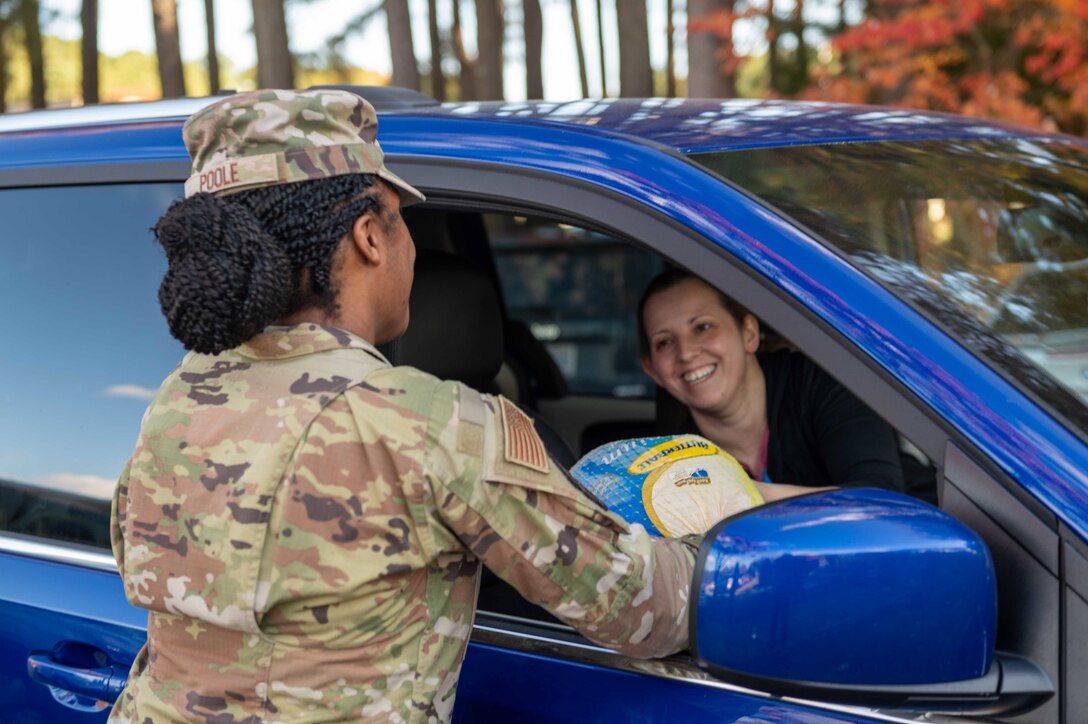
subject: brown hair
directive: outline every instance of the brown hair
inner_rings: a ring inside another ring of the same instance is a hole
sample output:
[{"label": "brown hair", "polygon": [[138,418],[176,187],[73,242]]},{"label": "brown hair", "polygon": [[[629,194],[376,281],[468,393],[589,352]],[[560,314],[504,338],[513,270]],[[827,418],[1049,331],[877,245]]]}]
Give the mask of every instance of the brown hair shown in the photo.
[{"label": "brown hair", "polygon": [[751,313],[744,307],[691,272],[681,268],[675,267],[664,270],[650,281],[638,303],[637,312],[638,336],[641,355],[645,358],[650,357],[650,350],[649,339],[645,328],[644,315],[645,306],[650,298],[671,288],[684,281],[690,280],[696,280],[705,284],[715,291],[721,305],[734,319],[739,326],[743,325],[744,318]]}]

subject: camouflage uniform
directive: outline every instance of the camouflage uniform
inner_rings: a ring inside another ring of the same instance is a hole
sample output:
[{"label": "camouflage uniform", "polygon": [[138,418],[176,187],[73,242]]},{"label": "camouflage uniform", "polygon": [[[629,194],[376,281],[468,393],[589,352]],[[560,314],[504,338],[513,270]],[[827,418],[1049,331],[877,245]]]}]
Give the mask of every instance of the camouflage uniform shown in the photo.
[{"label": "camouflage uniform", "polygon": [[451,715],[459,670],[471,629],[481,561],[532,601],[542,605],[599,643],[645,658],[666,655],[686,646],[687,598],[694,555],[686,545],[629,527],[588,500],[547,457],[529,421],[513,404],[405,367],[391,367],[369,343],[342,330],[308,325],[270,328],[236,349],[216,356],[190,354],[165,382],[146,414],[137,447],[118,484],[111,538],[129,601],[149,610],[148,640],[112,713],[117,721],[446,721]]}]

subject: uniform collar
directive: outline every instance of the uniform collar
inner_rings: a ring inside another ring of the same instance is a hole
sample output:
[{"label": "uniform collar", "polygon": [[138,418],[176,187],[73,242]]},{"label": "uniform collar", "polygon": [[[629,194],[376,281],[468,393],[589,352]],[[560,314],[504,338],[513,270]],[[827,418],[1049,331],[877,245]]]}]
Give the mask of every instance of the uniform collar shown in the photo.
[{"label": "uniform collar", "polygon": [[356,335],[342,329],[307,323],[288,326],[268,326],[261,332],[237,348],[237,352],[244,357],[263,360],[287,359],[342,348],[353,348],[363,350],[386,365],[391,366],[390,362],[369,342]]}]

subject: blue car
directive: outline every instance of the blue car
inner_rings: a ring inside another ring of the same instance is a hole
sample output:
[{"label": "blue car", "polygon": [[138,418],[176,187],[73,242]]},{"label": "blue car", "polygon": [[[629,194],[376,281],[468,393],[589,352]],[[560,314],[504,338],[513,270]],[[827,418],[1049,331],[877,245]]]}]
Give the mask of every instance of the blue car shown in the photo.
[{"label": "blue car", "polygon": [[[457,722],[900,722],[940,716],[1047,724],[1088,719],[1088,142],[983,120],[897,109],[768,101],[671,99],[445,104],[395,89],[363,89],[380,111],[381,138],[392,170],[426,192],[428,202],[405,212],[420,253],[410,331],[387,351],[394,360],[510,396],[531,412],[554,457],[568,465],[599,444],[652,432],[661,406],[640,365],[633,309],[648,280],[670,264],[688,268],[754,311],[779,344],[801,351],[882,416],[898,433],[909,495],[861,489],[824,492],[758,508],[717,525],[703,544],[692,590],[690,652],[661,661],[638,661],[594,645],[497,581],[486,579],[453,713]],[[191,167],[179,133],[184,119],[211,99],[37,112],[0,117],[0,719],[12,722],[104,721],[145,638],[146,613],[127,604],[109,547],[110,494],[136,438],[144,406],[184,352],[167,331],[156,297],[166,262],[149,229],[181,191]]]}]

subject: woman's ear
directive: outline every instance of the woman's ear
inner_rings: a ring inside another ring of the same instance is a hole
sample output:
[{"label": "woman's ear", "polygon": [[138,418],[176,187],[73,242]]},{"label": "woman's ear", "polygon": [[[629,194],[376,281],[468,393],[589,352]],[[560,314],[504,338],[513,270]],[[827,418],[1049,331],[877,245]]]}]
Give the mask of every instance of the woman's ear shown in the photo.
[{"label": "woman's ear", "polygon": [[749,354],[753,354],[758,350],[760,342],[760,334],[759,323],[756,317],[750,313],[745,315],[742,325],[742,337],[745,349]]},{"label": "woman's ear", "polygon": [[373,211],[367,211],[353,222],[350,232],[352,245],[361,256],[363,261],[369,266],[379,266],[384,258],[383,254],[384,236],[380,238],[381,226]]}]

